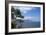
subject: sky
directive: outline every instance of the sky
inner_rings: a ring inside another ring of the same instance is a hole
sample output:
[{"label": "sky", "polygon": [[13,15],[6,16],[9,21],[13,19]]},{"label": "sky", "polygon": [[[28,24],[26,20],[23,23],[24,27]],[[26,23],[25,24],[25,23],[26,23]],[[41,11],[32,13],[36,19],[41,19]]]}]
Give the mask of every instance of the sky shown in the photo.
[{"label": "sky", "polygon": [[40,21],[40,7],[36,7],[26,6],[17,6],[13,7],[16,9],[20,9],[21,14],[24,16],[24,20],[28,20],[35,21]]}]

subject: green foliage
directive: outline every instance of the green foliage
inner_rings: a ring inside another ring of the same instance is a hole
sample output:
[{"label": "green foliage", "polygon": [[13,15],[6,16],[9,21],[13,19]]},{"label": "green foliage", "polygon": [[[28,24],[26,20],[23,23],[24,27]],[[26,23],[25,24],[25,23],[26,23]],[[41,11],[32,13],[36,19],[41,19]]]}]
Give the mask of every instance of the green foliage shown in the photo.
[{"label": "green foliage", "polygon": [[15,13],[16,17],[20,17],[21,15],[21,13],[19,9],[16,9],[14,13]]},{"label": "green foliage", "polygon": [[15,21],[11,23],[11,28],[16,28],[16,24]]},{"label": "green foliage", "polygon": [[[17,17],[24,18],[24,16],[22,16],[20,10],[18,9],[14,9],[12,6],[11,11],[12,12],[14,12],[14,14],[12,14],[13,19],[14,19],[14,15]],[[14,23],[14,20],[11,24],[11,28],[16,28],[16,20]],[[19,19],[19,21],[21,25],[21,26],[18,26],[18,28],[22,28],[22,25],[23,20]]]},{"label": "green foliage", "polygon": [[15,10],[12,6],[11,11],[11,12],[15,12]]}]

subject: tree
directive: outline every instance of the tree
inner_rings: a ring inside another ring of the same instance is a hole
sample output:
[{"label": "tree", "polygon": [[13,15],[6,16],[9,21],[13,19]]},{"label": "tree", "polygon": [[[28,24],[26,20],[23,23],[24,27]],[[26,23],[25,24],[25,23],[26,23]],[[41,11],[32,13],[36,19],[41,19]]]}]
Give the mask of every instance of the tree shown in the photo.
[{"label": "tree", "polygon": [[12,5],[11,10],[11,12],[15,12],[15,10]]},{"label": "tree", "polygon": [[16,9],[14,13],[15,13],[16,17],[18,17],[22,16],[20,10],[18,9]]},{"label": "tree", "polygon": [[12,6],[11,11],[11,28],[16,28],[16,20],[15,22],[14,18],[15,20],[14,15],[15,10]]},{"label": "tree", "polygon": [[[24,18],[24,16],[22,16],[20,10],[18,9],[16,9],[15,12],[16,17]],[[22,27],[22,24],[23,20],[19,19],[18,20],[21,25],[17,27],[20,28]]]},{"label": "tree", "polygon": [[[14,22],[13,20],[12,25],[14,29],[17,25],[17,22],[16,24],[17,20],[17,19],[14,18],[14,14],[16,17],[24,18],[24,16],[22,16],[20,10],[18,9],[14,9],[12,6],[11,11],[11,12],[15,12],[13,13],[12,14],[12,19],[15,19],[16,21]],[[20,28],[22,27],[22,24],[23,20],[19,19],[18,20],[19,21],[21,25],[17,27]]]}]

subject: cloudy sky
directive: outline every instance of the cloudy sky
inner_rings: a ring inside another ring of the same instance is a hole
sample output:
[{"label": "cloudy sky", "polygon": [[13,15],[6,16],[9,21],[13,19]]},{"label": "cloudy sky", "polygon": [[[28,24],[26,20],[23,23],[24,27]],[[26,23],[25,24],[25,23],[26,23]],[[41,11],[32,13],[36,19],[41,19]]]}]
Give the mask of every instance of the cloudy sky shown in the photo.
[{"label": "cloudy sky", "polygon": [[29,20],[36,21],[40,21],[40,7],[36,7],[26,6],[17,6],[13,7],[16,9],[20,9],[21,13],[24,17],[24,20]]}]

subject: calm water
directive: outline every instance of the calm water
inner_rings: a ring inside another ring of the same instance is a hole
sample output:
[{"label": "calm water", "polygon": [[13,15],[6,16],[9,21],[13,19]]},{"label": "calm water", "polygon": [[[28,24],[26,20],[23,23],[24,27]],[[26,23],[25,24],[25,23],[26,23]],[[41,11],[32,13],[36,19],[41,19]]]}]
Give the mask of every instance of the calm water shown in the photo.
[{"label": "calm water", "polygon": [[[24,20],[24,22],[21,22],[22,26],[22,28],[36,28],[40,27],[40,22],[35,22],[27,20]],[[17,20],[18,25],[20,25],[20,24]]]},{"label": "calm water", "polygon": [[22,26],[22,27],[27,28],[33,28],[40,27],[40,22],[34,22],[26,21],[28,22],[24,22]]}]

